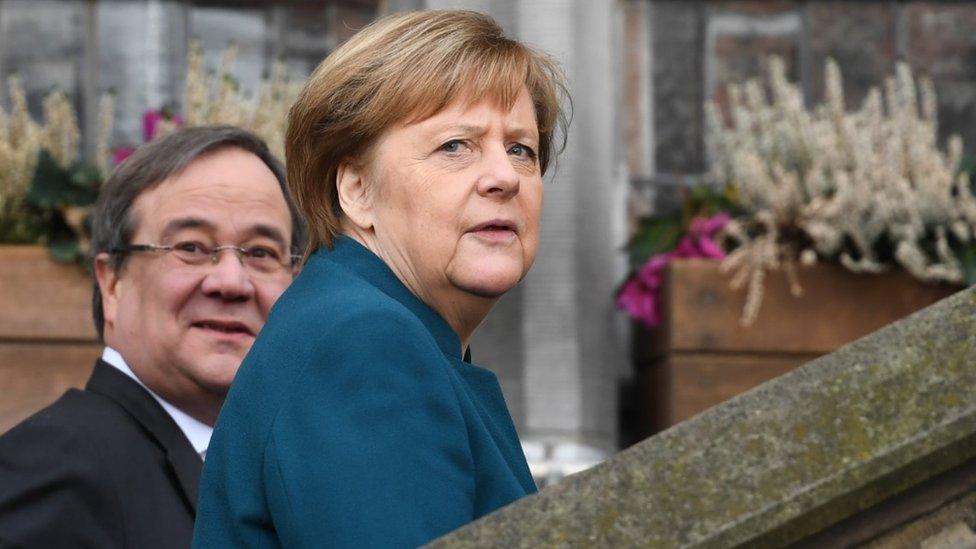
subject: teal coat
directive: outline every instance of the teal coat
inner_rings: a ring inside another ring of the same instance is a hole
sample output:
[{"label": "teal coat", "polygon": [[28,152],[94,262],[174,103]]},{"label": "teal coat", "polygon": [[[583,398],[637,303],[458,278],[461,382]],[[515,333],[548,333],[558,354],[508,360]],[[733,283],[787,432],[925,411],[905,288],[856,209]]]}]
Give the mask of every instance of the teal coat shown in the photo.
[{"label": "teal coat", "polygon": [[332,251],[320,249],[309,260],[300,275],[279,300],[240,369],[219,416],[203,470],[193,547],[401,547],[421,545],[536,490],[495,374],[461,360],[459,337],[438,314],[414,296],[379,258],[351,238],[340,237]]}]

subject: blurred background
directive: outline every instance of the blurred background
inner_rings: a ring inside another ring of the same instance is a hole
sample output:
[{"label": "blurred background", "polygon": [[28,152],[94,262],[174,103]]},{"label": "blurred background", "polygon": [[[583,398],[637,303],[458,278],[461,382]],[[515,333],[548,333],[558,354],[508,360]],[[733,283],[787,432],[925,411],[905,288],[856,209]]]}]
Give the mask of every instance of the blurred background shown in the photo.
[{"label": "blurred background", "polygon": [[[929,156],[950,175],[941,183],[951,203],[961,192],[956,176],[976,147],[976,3],[948,1],[383,0],[206,1],[0,0],[0,105],[4,110],[0,172],[19,169],[13,158],[17,113],[70,134],[70,122],[50,123],[67,111],[46,99],[59,92],[77,119],[77,139],[62,140],[60,147],[77,147],[77,158],[58,157],[66,174],[84,163],[102,171],[86,179],[90,191],[118,159],[165,127],[218,119],[261,128],[268,140],[280,139],[289,95],[327,54],[374,18],[406,9],[463,8],[489,13],[512,35],[557,57],[569,77],[574,114],[567,147],[548,183],[539,258],[527,279],[499,303],[473,341],[474,360],[498,373],[535,476],[550,481],[602,461],[623,447],[954,291],[970,280],[968,236],[949,239],[957,271],[919,285],[910,267],[888,269],[895,279],[849,278],[850,270],[834,269],[844,250],[824,251],[814,235],[782,262],[798,260],[802,247],[821,257],[819,268],[803,275],[805,298],[778,304],[776,293],[797,294],[785,269],[770,268],[762,309],[745,328],[739,314],[748,297],[730,290],[714,266],[662,267],[660,280],[647,271],[632,295],[624,281],[689,235],[720,243],[715,231],[691,220],[756,214],[762,200],[745,196],[742,179],[715,169],[718,162],[739,157],[711,144],[707,102],[721,113],[733,113],[739,103],[773,119],[802,111],[811,114],[790,127],[805,128],[841,119],[815,109],[831,100],[828,58],[839,68],[842,109],[858,111],[876,87],[886,94],[884,128],[912,125],[930,149],[892,160]],[[75,261],[83,254],[84,237],[61,238],[82,232],[64,201],[24,189],[39,183],[26,174],[18,187],[50,226],[0,225],[0,431],[57,397],[66,386],[83,384],[99,351],[89,320],[90,286]],[[761,77],[770,105],[749,104],[726,86]],[[851,260],[900,261],[881,243]],[[0,186],[0,203],[11,209],[18,183],[9,177]],[[799,100],[776,98],[778,69]],[[702,246],[666,259],[719,258]],[[939,255],[937,219],[926,221],[936,243],[922,252]],[[890,81],[903,61],[917,81]],[[910,88],[921,104],[894,101]],[[896,103],[915,114],[895,122]],[[898,144],[913,139],[891,129]],[[962,137],[956,153],[950,135]]]}]

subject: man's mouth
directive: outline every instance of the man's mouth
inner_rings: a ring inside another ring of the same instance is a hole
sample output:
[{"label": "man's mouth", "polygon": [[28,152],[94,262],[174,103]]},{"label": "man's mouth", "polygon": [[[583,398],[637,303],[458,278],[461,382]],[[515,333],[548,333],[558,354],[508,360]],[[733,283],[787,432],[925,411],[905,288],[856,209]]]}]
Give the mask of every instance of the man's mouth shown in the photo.
[{"label": "man's mouth", "polygon": [[254,332],[243,323],[237,321],[215,320],[204,320],[192,323],[192,327],[209,330],[232,335],[238,334],[254,336]]}]

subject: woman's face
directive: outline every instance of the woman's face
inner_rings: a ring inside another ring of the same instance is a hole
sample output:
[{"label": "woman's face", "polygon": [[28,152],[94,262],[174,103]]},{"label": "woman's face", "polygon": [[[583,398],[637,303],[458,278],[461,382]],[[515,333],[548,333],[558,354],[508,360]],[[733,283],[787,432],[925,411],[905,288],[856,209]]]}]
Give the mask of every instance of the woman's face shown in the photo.
[{"label": "woman's face", "polygon": [[543,189],[537,155],[539,140],[535,112],[527,90],[523,89],[512,108],[507,111],[488,100],[466,106],[464,101],[456,101],[426,120],[389,129],[375,145],[368,165],[363,170],[370,205],[375,251],[416,295],[439,310],[450,306],[458,291],[494,299],[514,287],[528,271],[536,256]]}]

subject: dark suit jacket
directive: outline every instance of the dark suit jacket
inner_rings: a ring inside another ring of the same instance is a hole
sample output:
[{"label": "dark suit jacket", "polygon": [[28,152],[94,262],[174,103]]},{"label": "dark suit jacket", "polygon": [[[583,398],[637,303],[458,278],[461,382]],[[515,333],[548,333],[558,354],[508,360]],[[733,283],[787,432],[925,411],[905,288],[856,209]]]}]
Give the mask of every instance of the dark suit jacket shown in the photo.
[{"label": "dark suit jacket", "polygon": [[159,548],[188,547],[191,542],[198,482],[203,463],[177,425],[152,396],[128,376],[99,360],[84,391],[71,389],[57,401],[0,437],[0,547],[107,547]]}]

